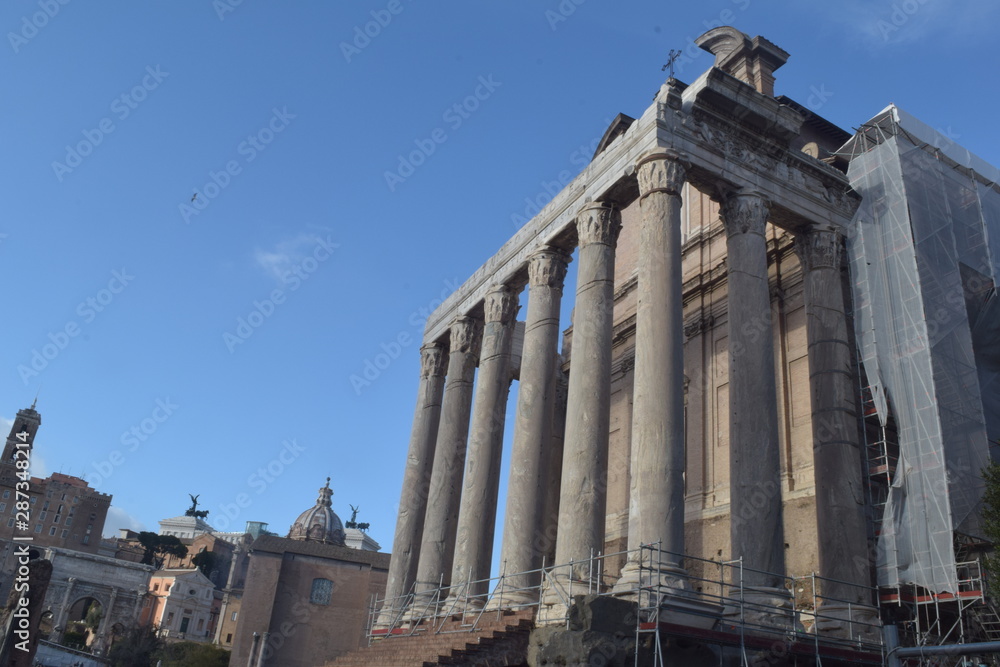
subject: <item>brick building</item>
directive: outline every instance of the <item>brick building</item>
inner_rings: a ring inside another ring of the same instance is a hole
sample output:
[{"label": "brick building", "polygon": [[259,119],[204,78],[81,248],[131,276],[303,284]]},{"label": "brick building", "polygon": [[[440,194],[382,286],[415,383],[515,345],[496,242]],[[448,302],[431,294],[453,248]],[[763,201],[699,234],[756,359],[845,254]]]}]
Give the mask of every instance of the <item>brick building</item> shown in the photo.
[{"label": "brick building", "polygon": [[57,472],[43,479],[33,476],[29,477],[27,530],[17,527],[17,483],[22,480],[18,478],[17,457],[24,458],[24,454],[18,455],[18,444],[26,445],[29,461],[38,429],[42,422],[34,402],[30,408],[19,410],[7,439],[0,462],[0,569],[0,595],[6,595],[14,562],[9,556],[12,546],[11,538],[16,534],[31,535],[34,546],[51,547],[98,554],[101,544],[101,536],[112,499],[111,495],[98,492],[83,479]]},{"label": "brick building", "polygon": [[235,624],[231,664],[244,666],[253,655],[256,664],[289,667],[312,667],[366,644],[365,634],[369,603],[373,595],[384,596],[390,555],[345,546],[345,532],[341,521],[331,508],[331,491],[328,484],[321,489],[316,505],[305,511],[292,526],[288,538],[266,535],[259,537],[250,547],[249,568],[239,610],[232,606],[221,621],[220,637],[228,634]]}]

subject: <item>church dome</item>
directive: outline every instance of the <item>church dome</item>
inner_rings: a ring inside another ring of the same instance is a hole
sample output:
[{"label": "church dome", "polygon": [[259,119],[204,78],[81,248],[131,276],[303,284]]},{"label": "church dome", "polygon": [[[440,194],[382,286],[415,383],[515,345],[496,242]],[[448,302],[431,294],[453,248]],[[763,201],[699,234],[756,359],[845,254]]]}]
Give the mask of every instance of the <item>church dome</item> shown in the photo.
[{"label": "church dome", "polygon": [[319,542],[341,546],[345,546],[345,534],[341,520],[332,509],[331,497],[333,493],[329,486],[330,479],[328,476],[326,486],[321,488],[315,505],[301,514],[291,527],[288,535],[290,539]]}]

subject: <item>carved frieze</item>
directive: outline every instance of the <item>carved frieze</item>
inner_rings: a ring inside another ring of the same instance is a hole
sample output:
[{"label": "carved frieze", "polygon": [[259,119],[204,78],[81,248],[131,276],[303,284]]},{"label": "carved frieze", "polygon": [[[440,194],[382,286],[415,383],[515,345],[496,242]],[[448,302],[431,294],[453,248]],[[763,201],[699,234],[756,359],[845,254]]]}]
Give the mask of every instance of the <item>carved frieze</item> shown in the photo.
[{"label": "carved frieze", "polygon": [[635,365],[635,358],[634,353],[632,355],[624,358],[621,361],[620,369],[621,373],[625,374],[634,369]]},{"label": "carved frieze", "polygon": [[615,245],[621,228],[621,216],[616,206],[600,202],[593,202],[583,207],[576,219],[576,224],[580,247],[593,244]]},{"label": "carved frieze", "polygon": [[715,323],[715,317],[712,315],[704,315],[684,326],[684,333],[686,338],[690,339],[711,329]]},{"label": "carved frieze", "polygon": [[775,149],[760,141],[755,141],[749,136],[741,133],[731,128],[709,121],[704,115],[691,115],[684,118],[683,123],[694,135],[719,151],[728,159],[741,164],[751,169],[761,171],[773,171],[779,162],[765,153]]},{"label": "carved frieze", "polygon": [[545,248],[535,253],[529,260],[529,286],[543,286],[561,289],[563,287],[570,256],[561,249],[553,248]]}]

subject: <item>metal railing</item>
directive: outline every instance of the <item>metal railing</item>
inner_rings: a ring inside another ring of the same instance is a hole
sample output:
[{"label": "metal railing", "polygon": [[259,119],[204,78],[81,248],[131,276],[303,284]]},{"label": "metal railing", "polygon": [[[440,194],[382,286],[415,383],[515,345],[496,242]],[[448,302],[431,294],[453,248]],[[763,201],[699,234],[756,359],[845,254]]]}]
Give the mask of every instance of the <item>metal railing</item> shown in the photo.
[{"label": "metal railing", "polygon": [[[876,589],[817,576],[788,577],[747,568],[741,560],[723,562],[668,552],[655,544],[628,551],[594,555],[588,559],[511,574],[504,571],[490,579],[470,580],[419,592],[415,588],[395,599],[372,598],[368,624],[369,641],[402,635],[476,631],[485,619],[501,619],[506,611],[535,608],[535,618],[550,624],[569,621],[569,608],[577,595],[610,595],[618,579],[617,571],[608,574],[606,564],[638,560],[639,571],[638,583],[629,589],[615,588],[614,595],[637,600],[636,640],[643,632],[660,634],[689,625],[703,627],[739,646],[747,665],[748,645],[759,646],[761,638],[800,650],[812,644],[817,656],[830,647],[884,655]],[[686,571],[683,590],[669,584],[650,563],[675,562]],[[767,594],[745,582],[765,580],[775,583]],[[828,592],[834,590],[848,593],[841,599]],[[773,604],[776,596],[782,604]]]}]

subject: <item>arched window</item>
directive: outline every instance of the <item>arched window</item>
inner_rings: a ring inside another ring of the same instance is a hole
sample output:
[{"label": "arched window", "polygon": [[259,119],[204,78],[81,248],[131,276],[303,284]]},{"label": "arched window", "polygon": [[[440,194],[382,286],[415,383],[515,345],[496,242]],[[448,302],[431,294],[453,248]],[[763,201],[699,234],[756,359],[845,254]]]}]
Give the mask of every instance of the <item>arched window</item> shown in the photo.
[{"label": "arched window", "polygon": [[312,583],[310,599],[310,603],[321,605],[329,605],[330,603],[333,586],[333,581],[322,578],[315,578]]}]

